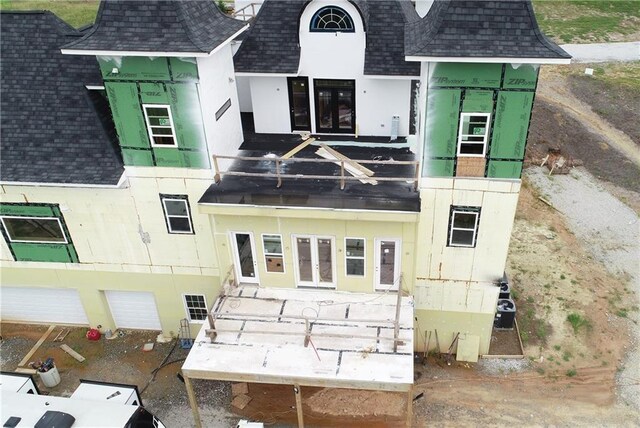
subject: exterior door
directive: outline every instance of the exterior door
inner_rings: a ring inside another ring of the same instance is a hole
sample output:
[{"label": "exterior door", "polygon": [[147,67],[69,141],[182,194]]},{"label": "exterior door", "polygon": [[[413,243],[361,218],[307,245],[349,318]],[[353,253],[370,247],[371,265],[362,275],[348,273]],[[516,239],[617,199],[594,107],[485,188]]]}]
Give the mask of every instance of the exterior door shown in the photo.
[{"label": "exterior door", "polygon": [[401,240],[397,239],[375,239],[375,289],[379,291],[394,290],[398,290],[401,270]]},{"label": "exterior door", "polygon": [[320,133],[346,133],[350,134],[355,133],[355,80],[330,80],[318,79],[314,80],[316,115],[316,131]]},{"label": "exterior door", "polygon": [[291,126],[292,130],[311,131],[311,126],[308,79],[307,77],[296,77],[294,78],[288,78],[289,101],[291,120]]},{"label": "exterior door", "polygon": [[335,252],[334,237],[329,237],[302,235],[293,236],[296,261],[296,273],[299,286],[308,287],[319,287],[334,288],[336,283],[335,278]]},{"label": "exterior door", "polygon": [[232,232],[231,237],[234,256],[234,260],[236,279],[238,283],[258,283],[259,281],[257,270],[257,262],[253,234],[249,232]]}]

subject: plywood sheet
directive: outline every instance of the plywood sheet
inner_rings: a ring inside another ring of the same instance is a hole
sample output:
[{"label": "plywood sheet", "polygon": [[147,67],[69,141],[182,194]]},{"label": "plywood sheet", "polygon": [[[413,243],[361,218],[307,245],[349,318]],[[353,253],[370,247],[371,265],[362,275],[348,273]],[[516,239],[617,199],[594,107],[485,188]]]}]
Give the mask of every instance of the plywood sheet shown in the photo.
[{"label": "plywood sheet", "polygon": [[486,159],[482,157],[458,157],[457,161],[456,170],[456,177],[485,177],[485,171]]},{"label": "plywood sheet", "polygon": [[457,361],[473,362],[477,362],[478,358],[480,342],[480,337],[476,335],[465,334],[459,336],[456,357]]}]

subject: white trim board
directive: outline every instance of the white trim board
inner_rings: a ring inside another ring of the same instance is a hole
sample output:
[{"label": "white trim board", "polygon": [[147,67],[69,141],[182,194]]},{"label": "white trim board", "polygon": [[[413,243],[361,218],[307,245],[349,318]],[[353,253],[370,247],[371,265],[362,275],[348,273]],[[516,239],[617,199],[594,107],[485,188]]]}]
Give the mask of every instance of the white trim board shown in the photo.
[{"label": "white trim board", "polygon": [[571,64],[571,58],[521,58],[499,57],[445,57],[423,56],[405,56],[405,61],[414,62],[440,62],[463,63],[499,63],[522,64]]},{"label": "white trim board", "polygon": [[123,188],[127,178],[126,172],[123,172],[117,184],[115,185],[92,184],[70,183],[51,183],[29,182],[1,181],[0,180],[0,185],[15,186],[34,186],[41,187],[84,188],[101,188],[116,189]]}]

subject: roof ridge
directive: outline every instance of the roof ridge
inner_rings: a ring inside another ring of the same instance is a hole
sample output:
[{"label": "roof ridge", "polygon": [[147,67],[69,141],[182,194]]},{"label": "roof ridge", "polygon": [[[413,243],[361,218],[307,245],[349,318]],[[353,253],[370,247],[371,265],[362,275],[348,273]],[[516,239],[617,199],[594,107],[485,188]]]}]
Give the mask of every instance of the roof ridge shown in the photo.
[{"label": "roof ridge", "polygon": [[64,45],[63,48],[67,48],[75,45],[81,42],[95,33],[100,26],[103,12],[105,5],[107,0],[101,0],[100,3],[97,14],[95,19],[94,24],[91,29],[90,29],[81,37],[79,39]]}]

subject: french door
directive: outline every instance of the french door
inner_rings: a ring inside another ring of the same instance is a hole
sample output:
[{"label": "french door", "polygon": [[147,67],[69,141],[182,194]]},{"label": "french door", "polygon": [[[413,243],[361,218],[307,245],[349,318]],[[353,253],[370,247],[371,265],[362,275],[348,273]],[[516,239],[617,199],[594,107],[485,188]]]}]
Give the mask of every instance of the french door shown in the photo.
[{"label": "french door", "polygon": [[236,278],[237,282],[242,283],[258,283],[259,281],[257,270],[257,262],[253,234],[249,232],[231,232],[232,249],[234,257],[234,262]]},{"label": "french door", "polygon": [[306,235],[293,235],[294,254],[296,267],[296,273],[298,286],[309,287],[317,287],[334,288],[336,283],[335,252],[334,237]]},{"label": "french door", "polygon": [[374,265],[375,269],[375,289],[379,291],[392,290],[398,290],[400,280],[401,266],[401,239],[375,239],[375,249],[374,253],[375,261]]},{"label": "french door", "polygon": [[321,133],[355,133],[355,80],[336,80],[316,79],[314,82],[314,89],[316,113],[316,132]]},{"label": "french door", "polygon": [[311,124],[309,96],[308,77],[292,77],[288,78],[289,101],[291,121],[291,126],[292,130],[296,130],[311,131]]}]

